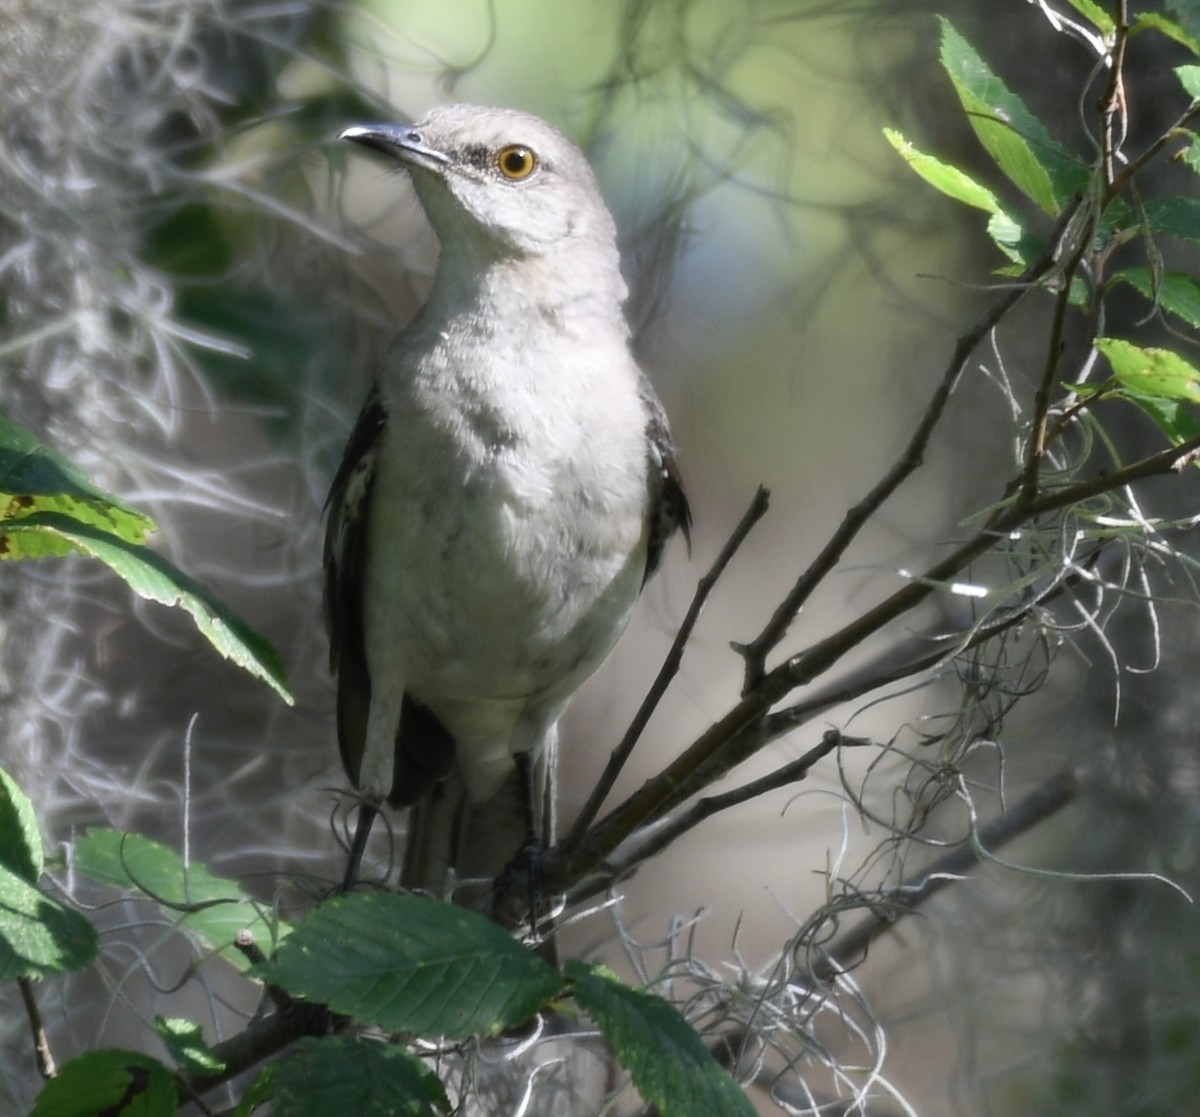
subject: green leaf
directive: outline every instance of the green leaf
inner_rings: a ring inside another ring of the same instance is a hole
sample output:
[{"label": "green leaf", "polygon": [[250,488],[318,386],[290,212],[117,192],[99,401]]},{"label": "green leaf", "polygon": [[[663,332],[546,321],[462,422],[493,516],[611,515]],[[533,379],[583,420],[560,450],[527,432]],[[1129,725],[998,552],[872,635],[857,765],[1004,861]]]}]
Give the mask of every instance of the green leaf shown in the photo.
[{"label": "green leaf", "polygon": [[1184,89],[1193,100],[1200,100],[1200,66],[1194,65],[1185,65],[1175,68],[1175,73]]},{"label": "green leaf", "polygon": [[1115,376],[1122,386],[1139,395],[1200,403],[1200,372],[1172,351],[1155,348],[1141,348],[1121,339],[1111,338],[1099,338],[1095,345],[1107,358]]},{"label": "green leaf", "polygon": [[659,997],[626,985],[607,969],[573,960],[566,962],[566,974],[573,983],[576,1001],[598,1026],[645,1101],[658,1108],[663,1117],[708,1117],[712,1115],[753,1117],[755,1110],[745,1093],[717,1063],[693,1030],[675,1008]]},{"label": "green leaf", "polygon": [[89,964],[96,956],[97,944],[95,930],[87,920],[6,868],[0,868],[0,981],[7,981],[20,977],[36,978],[79,969]]},{"label": "green leaf", "polygon": [[86,1053],[65,1064],[39,1094],[30,1117],[169,1117],[177,1113],[176,1093],[170,1071],[156,1060],[141,1053],[118,1050],[100,1050]]},{"label": "green leaf", "polygon": [[1178,129],[1179,134],[1187,137],[1188,141],[1187,145],[1178,151],[1176,158],[1196,174],[1200,174],[1200,137],[1195,132],[1184,129]]},{"label": "green leaf", "polygon": [[1144,208],[1145,216],[1151,232],[1155,234],[1172,236],[1187,240],[1200,242],[1200,200],[1185,197],[1176,196],[1147,202]]},{"label": "green leaf", "polygon": [[[293,704],[279,653],[232,610],[202,586],[155,552],[58,512],[40,512],[4,523],[0,547],[17,537],[51,537],[56,547],[82,552],[105,563],[140,596],[168,606],[179,606],[191,615],[199,630],[219,653],[272,687],[288,704]],[[33,545],[18,542],[15,546],[33,549]],[[46,554],[62,552],[47,549]]]},{"label": "green leaf", "polygon": [[1112,277],[1113,282],[1126,282],[1148,299],[1154,301],[1165,310],[1176,315],[1193,327],[1200,329],[1200,284],[1187,273],[1155,270],[1147,266],[1138,266],[1122,270]]},{"label": "green leaf", "polygon": [[1091,0],[1066,0],[1073,8],[1090,21],[1106,36],[1111,36],[1115,34],[1116,27],[1112,17],[1098,4]]},{"label": "green leaf", "polygon": [[354,1036],[333,1036],[320,1038],[310,1037],[299,1040],[269,1069],[265,1095],[272,1098],[271,1113],[296,1117],[327,1117],[331,1114],[368,1114],[372,1117],[430,1117],[451,1112],[451,1105],[439,1079],[420,1059],[399,1047]]},{"label": "green leaf", "polygon": [[203,1030],[197,1022],[183,1019],[155,1017],[155,1029],[173,1058],[182,1070],[191,1074],[214,1074],[224,1070],[226,1064],[217,1058],[203,1038]]},{"label": "green leaf", "polygon": [[1044,126],[1006,86],[951,24],[942,19],[941,60],[978,138],[1005,175],[1047,214],[1057,215],[1068,200],[1085,188],[1089,173],[1051,138]]},{"label": "green leaf", "polygon": [[[227,960],[243,970],[250,964],[243,954],[231,945],[240,931],[249,930],[262,950],[269,953],[276,941],[287,932],[287,924],[281,924],[263,910],[262,905],[247,896],[236,881],[213,874],[204,866],[194,862],[186,866],[177,851],[144,837],[105,828],[95,828],[75,842],[74,869],[99,882],[142,893],[163,904],[165,913],[209,948],[218,949]],[[200,909],[186,912],[179,909],[193,907]]]},{"label": "green leaf", "polygon": [[1148,30],[1155,30],[1192,51],[1193,54],[1200,54],[1200,42],[1177,22],[1159,13],[1143,12],[1137,15],[1134,23],[1130,29],[1130,34],[1135,35]]},{"label": "green leaf", "polygon": [[1172,445],[1179,445],[1200,435],[1200,424],[1192,412],[1182,403],[1176,400],[1140,395],[1134,392],[1124,391],[1122,398],[1138,407],[1153,420],[1156,424],[1167,436]]},{"label": "green leaf", "polygon": [[44,857],[40,832],[32,803],[6,771],[0,768],[0,865],[30,884],[35,886],[43,871]]},{"label": "green leaf", "polygon": [[[68,460],[39,442],[31,432],[0,415],[0,558],[29,558],[66,553],[72,549],[69,544],[44,537],[14,538],[6,533],[11,524],[38,513],[59,513],[74,521],[112,534],[131,544],[140,544],[155,527],[151,519],[95,486]],[[21,548],[26,541],[31,549],[27,552]]]},{"label": "green leaf", "polygon": [[388,1030],[459,1039],[482,1034],[497,1034],[527,1021],[563,987],[557,973],[491,921],[457,907],[410,895],[358,893],[325,901],[292,930],[272,963],[259,968],[262,975],[293,993]]},{"label": "green leaf", "polygon": [[1019,262],[1022,258],[1018,247],[1025,233],[1018,220],[1000,201],[991,190],[971,178],[958,168],[918,150],[900,133],[892,129],[884,129],[885,137],[916,174],[936,189],[951,198],[989,213],[988,231],[1001,250],[1012,259]]}]

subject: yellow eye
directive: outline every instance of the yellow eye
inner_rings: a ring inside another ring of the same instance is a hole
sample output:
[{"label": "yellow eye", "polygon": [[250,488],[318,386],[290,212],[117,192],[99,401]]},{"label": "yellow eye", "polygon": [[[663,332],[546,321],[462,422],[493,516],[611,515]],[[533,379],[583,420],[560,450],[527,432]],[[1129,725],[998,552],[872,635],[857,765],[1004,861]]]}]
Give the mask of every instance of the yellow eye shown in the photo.
[{"label": "yellow eye", "polygon": [[511,144],[499,149],[496,158],[496,167],[504,177],[513,181],[519,181],[528,178],[537,166],[537,157],[531,149],[519,144]]}]

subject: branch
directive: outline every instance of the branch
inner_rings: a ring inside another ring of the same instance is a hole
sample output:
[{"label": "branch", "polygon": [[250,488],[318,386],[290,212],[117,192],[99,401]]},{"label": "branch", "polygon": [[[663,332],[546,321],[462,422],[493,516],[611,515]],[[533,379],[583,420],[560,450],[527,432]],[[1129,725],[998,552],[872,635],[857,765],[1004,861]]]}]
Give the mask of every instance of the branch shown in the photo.
[{"label": "branch", "polygon": [[[925,600],[1011,532],[1037,517],[1152,476],[1176,473],[1200,458],[1200,435],[1121,469],[1043,494],[1026,504],[1016,500],[1000,505],[973,538],[849,624],[776,667],[678,757],[600,821],[569,851],[554,849],[546,856],[545,877],[548,890],[566,893],[578,882],[598,872],[607,857],[639,829],[660,819],[697,791],[697,783],[708,783],[764,746],[769,739],[768,711],[786,695],[823,674],[860,643]],[[1011,494],[1019,482],[1007,486]]]},{"label": "branch", "polygon": [[31,980],[26,977],[20,977],[17,982],[30,1026],[34,1042],[38,1070],[43,1079],[48,1080],[56,1076],[57,1071],[47,1035],[34,994]]},{"label": "branch", "polygon": [[968,331],[959,337],[951,357],[927,407],[902,454],[878,483],[860,502],[848,511],[841,524],[778,607],[760,634],[740,649],[746,661],[743,694],[747,694],[762,682],[766,675],[765,658],[779,643],[811,594],[834,567],[865,524],[898,487],[922,464],[926,448],[971,355],[983,340],[1055,263],[1062,238],[1080,204],[1076,201],[1064,211],[1041,256],[1027,268],[1023,276],[994,303]]},{"label": "branch", "polygon": [[612,754],[595,787],[562,844],[564,851],[574,848],[594,820],[649,720],[678,671],[686,645],[712,590],[733,557],[752,529],[768,510],[770,492],[760,485],[751,503],[708,571],[699,581],[691,603],[673,643],[651,687],[622,739]]}]

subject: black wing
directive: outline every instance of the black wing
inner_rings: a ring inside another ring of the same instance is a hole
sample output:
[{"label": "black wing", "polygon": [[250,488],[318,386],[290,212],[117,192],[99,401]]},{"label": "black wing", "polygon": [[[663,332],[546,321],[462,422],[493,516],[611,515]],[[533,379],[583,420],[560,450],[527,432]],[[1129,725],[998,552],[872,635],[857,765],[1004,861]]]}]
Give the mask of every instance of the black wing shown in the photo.
[{"label": "black wing", "polygon": [[[348,775],[357,786],[365,744],[371,697],[371,682],[366,655],[363,590],[369,531],[369,510],[387,414],[377,385],[372,389],[357,420],[325,505],[328,517],[324,549],[325,609],[330,641],[330,669],[337,674],[337,722],[339,749]],[[396,745],[394,780],[389,800],[395,807],[412,803],[448,771],[454,756],[454,741],[431,711],[406,694],[403,701]]]},{"label": "black wing", "polygon": [[691,511],[675,461],[675,450],[664,410],[647,382],[643,380],[642,391],[649,414],[646,430],[651,492],[649,534],[644,582],[650,578],[658,568],[667,542],[677,529],[681,531],[690,551]]},{"label": "black wing", "polygon": [[377,386],[372,389],[358,417],[326,502],[327,523],[324,548],[325,614],[330,640],[330,669],[338,675],[337,720],[339,747],[348,775],[357,784],[365,741],[372,689],[366,659],[363,620],[363,578],[367,553],[368,511],[386,417],[386,412]]}]

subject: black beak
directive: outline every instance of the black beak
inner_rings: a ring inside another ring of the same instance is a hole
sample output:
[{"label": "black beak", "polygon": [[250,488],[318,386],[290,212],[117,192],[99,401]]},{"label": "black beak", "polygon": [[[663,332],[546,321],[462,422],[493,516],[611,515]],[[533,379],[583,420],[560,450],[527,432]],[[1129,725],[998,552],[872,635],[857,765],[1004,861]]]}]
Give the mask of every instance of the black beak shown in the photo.
[{"label": "black beak", "polygon": [[401,162],[437,171],[452,162],[448,155],[425,142],[419,129],[412,125],[379,123],[349,126],[339,134],[338,138],[356,143]]}]

